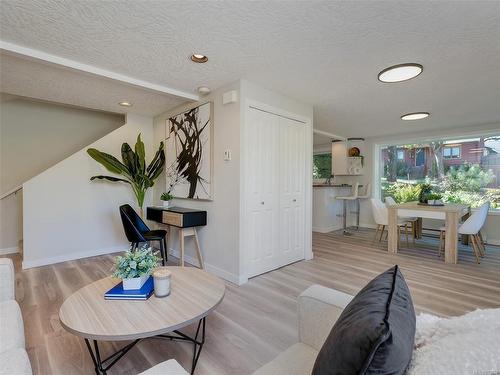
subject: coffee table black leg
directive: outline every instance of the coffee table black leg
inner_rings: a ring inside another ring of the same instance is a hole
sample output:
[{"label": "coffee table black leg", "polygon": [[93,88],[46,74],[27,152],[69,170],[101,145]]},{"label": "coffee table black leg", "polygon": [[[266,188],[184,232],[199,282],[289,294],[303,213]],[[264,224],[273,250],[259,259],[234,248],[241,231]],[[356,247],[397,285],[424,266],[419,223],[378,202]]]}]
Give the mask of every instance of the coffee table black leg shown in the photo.
[{"label": "coffee table black leg", "polygon": [[106,375],[107,371],[120,359],[131,349],[141,340],[139,339],[135,340],[103,360],[102,361],[97,341],[93,339],[93,350],[88,339],[84,339],[95,367],[95,371],[97,375],[101,374]]},{"label": "coffee table black leg", "polygon": [[158,338],[167,339],[175,341],[180,341],[189,342],[193,343],[194,348],[192,361],[191,374],[194,374],[194,372],[204,344],[205,343],[206,321],[206,316],[198,322],[196,333],[194,337],[191,337],[177,330],[173,331],[176,335],[159,335],[154,337]]}]

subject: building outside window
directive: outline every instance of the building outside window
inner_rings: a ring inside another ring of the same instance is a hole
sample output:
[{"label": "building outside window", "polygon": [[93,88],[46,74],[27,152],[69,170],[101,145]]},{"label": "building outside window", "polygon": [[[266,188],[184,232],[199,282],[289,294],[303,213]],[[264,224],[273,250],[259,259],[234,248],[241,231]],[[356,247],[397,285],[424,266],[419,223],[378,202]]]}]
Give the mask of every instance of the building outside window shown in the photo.
[{"label": "building outside window", "polygon": [[397,149],[397,159],[400,160],[404,160],[405,158],[405,151],[403,149],[399,149],[398,151]]},{"label": "building outside window", "polygon": [[461,147],[459,146],[445,146],[443,150],[443,158],[450,159],[459,159],[461,156]]},{"label": "building outside window", "polygon": [[[379,161],[381,197],[392,196],[399,202],[413,201],[418,200],[419,190],[422,184],[430,184],[434,192],[442,197],[445,202],[463,203],[473,207],[478,207],[487,201],[491,202],[491,209],[500,209],[500,133],[492,136],[462,139],[435,139],[430,141],[411,144],[400,144],[388,145],[381,148]],[[403,150],[404,159],[399,158]]]},{"label": "building outside window", "polygon": [[330,178],[332,171],[332,156],[331,152],[327,153],[319,153],[313,155],[313,178],[317,179]]}]

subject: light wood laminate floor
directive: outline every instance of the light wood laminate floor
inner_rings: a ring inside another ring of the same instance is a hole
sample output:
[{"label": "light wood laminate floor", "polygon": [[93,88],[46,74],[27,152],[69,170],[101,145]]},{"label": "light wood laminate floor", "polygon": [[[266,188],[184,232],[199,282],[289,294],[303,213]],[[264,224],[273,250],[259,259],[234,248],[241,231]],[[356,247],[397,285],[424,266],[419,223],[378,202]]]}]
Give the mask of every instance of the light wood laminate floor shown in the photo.
[{"label": "light wood laminate floor", "polygon": [[[387,243],[372,242],[374,231],[362,230],[349,238],[336,233],[313,235],[314,260],[296,263],[257,277],[240,287],[228,283],[225,299],[207,321],[207,339],[198,364],[197,374],[249,374],[298,340],[297,329],[296,298],[307,287],[316,283],[354,294],[373,277],[395,264],[399,264],[411,289],[417,311],[453,316],[479,308],[500,307],[500,248],[488,247],[486,256],[480,265],[476,264],[470,248],[460,247],[458,265],[445,264],[437,256],[437,240],[424,239],[411,249],[403,248],[397,256],[386,253]],[[61,327],[58,318],[59,306],[71,293],[91,282],[110,274],[113,256],[107,255],[20,271],[20,257],[14,256],[17,272],[17,298],[21,305],[25,324],[28,351],[35,374],[93,374],[94,370],[83,340],[68,333]],[[185,368],[189,368],[192,349],[191,344],[152,340],[146,340],[137,345],[111,370],[109,374],[135,374],[169,358],[176,358]],[[119,344],[102,344],[105,353],[118,348]]]}]

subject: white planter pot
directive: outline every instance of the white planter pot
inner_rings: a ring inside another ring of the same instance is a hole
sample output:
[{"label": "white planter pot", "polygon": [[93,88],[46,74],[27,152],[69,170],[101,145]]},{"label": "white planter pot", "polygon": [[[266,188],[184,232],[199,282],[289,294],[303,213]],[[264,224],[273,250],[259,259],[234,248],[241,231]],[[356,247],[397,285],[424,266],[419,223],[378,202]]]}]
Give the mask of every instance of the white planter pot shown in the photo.
[{"label": "white planter pot", "polygon": [[150,275],[148,273],[147,275],[143,275],[139,277],[128,279],[122,279],[123,285],[123,289],[126,290],[137,290],[141,288],[148,279]]},{"label": "white planter pot", "polygon": [[162,201],[163,205],[163,207],[167,208],[170,207],[171,201]]}]

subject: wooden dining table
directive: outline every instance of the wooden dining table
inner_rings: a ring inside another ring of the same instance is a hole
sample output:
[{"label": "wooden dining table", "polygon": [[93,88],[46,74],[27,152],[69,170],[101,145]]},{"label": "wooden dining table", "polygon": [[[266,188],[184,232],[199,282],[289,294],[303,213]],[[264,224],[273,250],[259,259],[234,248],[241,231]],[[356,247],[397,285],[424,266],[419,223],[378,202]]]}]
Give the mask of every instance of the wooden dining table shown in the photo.
[{"label": "wooden dining table", "polygon": [[[443,206],[425,205],[418,202],[407,202],[388,206],[388,252],[397,254],[398,250],[399,238],[398,217],[412,217],[436,219],[444,220],[446,229],[445,254],[445,263],[457,263],[458,255],[458,227],[460,219],[470,216],[470,206],[459,204],[444,204]],[[468,241],[465,238],[463,240]]]}]

